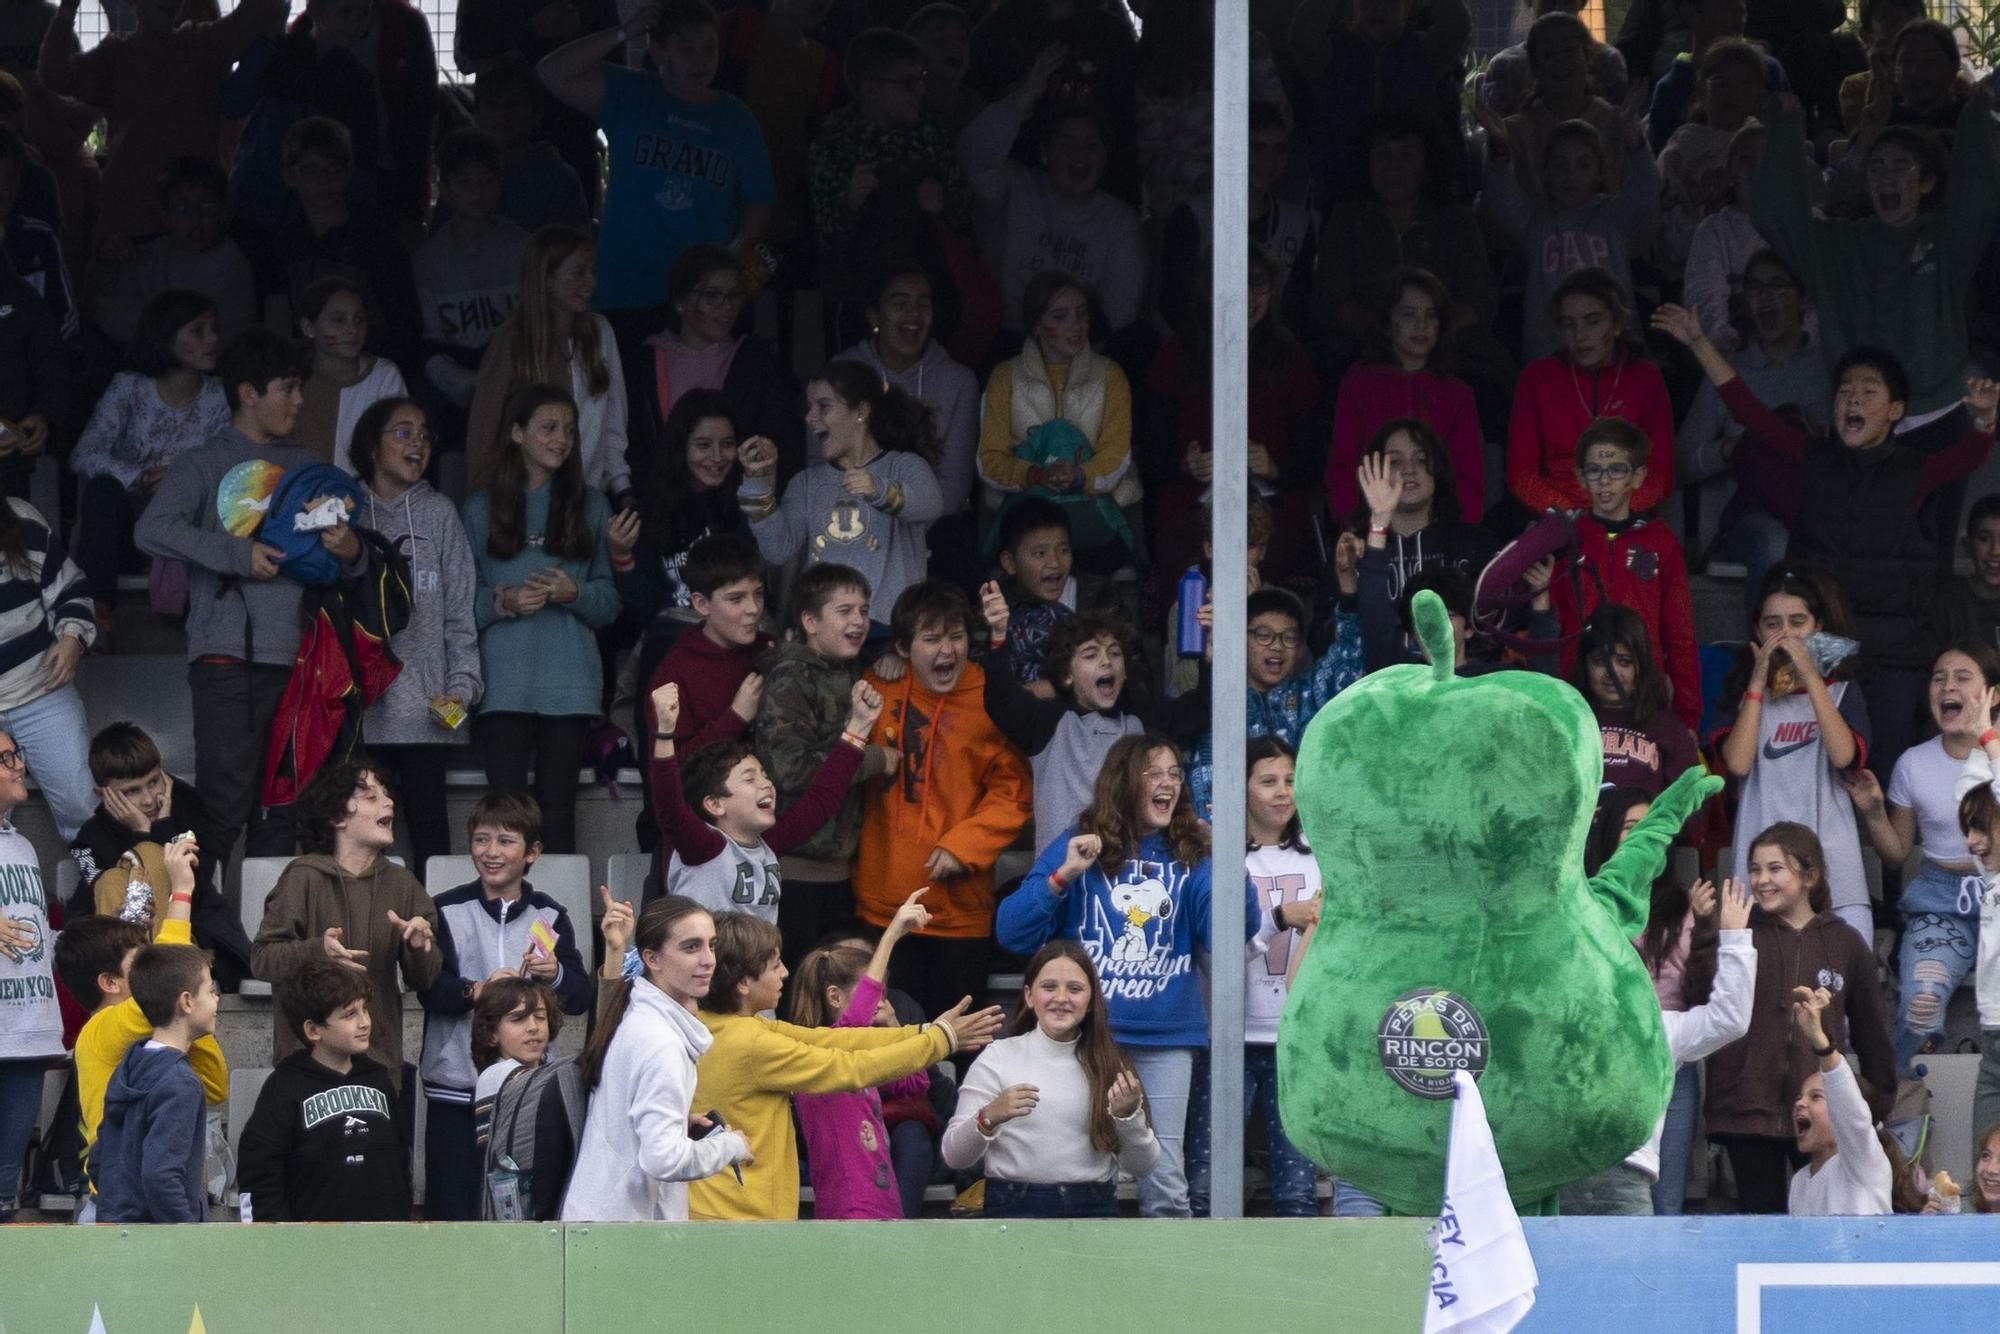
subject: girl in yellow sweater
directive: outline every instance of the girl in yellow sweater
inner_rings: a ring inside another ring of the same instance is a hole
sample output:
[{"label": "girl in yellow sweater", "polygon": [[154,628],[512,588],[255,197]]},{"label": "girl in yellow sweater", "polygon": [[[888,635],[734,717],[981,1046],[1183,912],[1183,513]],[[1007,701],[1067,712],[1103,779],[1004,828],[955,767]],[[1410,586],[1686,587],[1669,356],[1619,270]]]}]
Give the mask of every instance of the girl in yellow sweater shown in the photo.
[{"label": "girl in yellow sweater", "polygon": [[781,938],[776,927],[746,913],[717,916],[714,978],[707,994],[699,999],[700,1018],[714,1042],[699,1063],[693,1107],[744,1135],[755,1157],[744,1167],[740,1183],[733,1173],[720,1173],[691,1185],[688,1216],[694,1220],[797,1219],[800,1178],[790,1102],[792,1093],[838,1093],[868,1088],[908,1075],[955,1052],[981,1049],[991,1041],[1004,1019],[998,1006],[970,1013],[970,996],[928,1025],[891,1028],[807,1028],[764,1017],[777,1004],[787,972],[779,957]]}]

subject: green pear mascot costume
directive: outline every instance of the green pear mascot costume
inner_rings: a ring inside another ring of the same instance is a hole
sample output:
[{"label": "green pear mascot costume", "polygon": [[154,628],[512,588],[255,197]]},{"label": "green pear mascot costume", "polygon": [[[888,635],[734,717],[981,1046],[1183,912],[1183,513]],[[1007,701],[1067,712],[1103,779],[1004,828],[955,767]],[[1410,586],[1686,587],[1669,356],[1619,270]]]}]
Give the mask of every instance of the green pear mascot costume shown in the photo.
[{"label": "green pear mascot costume", "polygon": [[1647,922],[1650,890],[1677,830],[1722,781],[1692,769],[1666,789],[1596,878],[1585,878],[1582,856],[1603,772],[1599,727],[1581,695],[1558,679],[1522,671],[1456,678],[1451,627],[1441,600],[1426,591],[1415,600],[1414,620],[1433,665],[1402,665],[1375,672],[1336,696],[1307,727],[1298,759],[1297,803],[1304,831],[1322,868],[1325,893],[1321,924],[1291,988],[1277,1038],[1281,1114],[1286,1133],[1306,1155],[1402,1214],[1437,1213],[1441,1200],[1454,1068],[1475,1072],[1512,1197],[1524,1209],[1542,1209],[1562,1186],[1614,1166],[1648,1139],[1668,1100],[1674,1071],[1654,990],[1632,942]]}]

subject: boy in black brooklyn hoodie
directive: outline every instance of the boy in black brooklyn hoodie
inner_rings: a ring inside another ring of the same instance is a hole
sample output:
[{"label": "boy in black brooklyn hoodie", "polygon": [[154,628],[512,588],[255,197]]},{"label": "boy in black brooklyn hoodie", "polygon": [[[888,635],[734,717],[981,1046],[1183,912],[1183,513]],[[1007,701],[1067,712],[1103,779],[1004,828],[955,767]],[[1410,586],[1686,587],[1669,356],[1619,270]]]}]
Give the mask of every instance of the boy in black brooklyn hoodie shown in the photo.
[{"label": "boy in black brooklyn hoodie", "polygon": [[372,1028],[367,974],[330,960],[307,962],[275,989],[283,1019],[307,1046],[282,1060],[267,1079],[245,1127],[239,1150],[238,1177],[243,1221],[406,1221],[410,1215],[409,1147],[396,1114],[397,1096],[384,1066],[367,1056]]}]

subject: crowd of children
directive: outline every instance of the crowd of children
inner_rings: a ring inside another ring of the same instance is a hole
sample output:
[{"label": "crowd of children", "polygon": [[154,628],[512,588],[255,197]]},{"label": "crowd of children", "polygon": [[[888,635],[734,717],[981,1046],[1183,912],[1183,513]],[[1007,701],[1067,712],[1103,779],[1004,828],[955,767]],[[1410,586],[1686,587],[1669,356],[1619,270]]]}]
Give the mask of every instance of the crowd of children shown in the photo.
[{"label": "crowd of children", "polygon": [[[1315,713],[1363,674],[1417,659],[1409,601],[1434,590],[1451,613],[1460,673],[1536,669],[1572,681],[1599,721],[1606,781],[1592,855],[1605,856],[1667,783],[1704,759],[1733,785],[1681,835],[1714,880],[1662,881],[1635,953],[1654,978],[1681,1074],[1655,1141],[1563,1197],[1565,1212],[1677,1212],[1716,1142],[1743,1211],[1880,1212],[1925,1207],[1898,1103],[1970,980],[1981,1032],[1975,1208],[2000,1211],[2000,494],[1967,499],[2000,417],[1995,92],[1919,0],[1862,0],[1856,37],[1723,0],[1658,0],[1606,42],[1577,0],[1522,0],[1478,79],[1469,0],[1260,4],[1250,75],[1248,227],[1212,215],[1210,6],[1167,0],[657,0],[508,18],[468,2],[447,63],[410,0],[248,0],[223,18],[149,8],[83,50],[67,0],[0,77],[0,565],[0,808],[38,788],[80,881],[58,904],[27,838],[0,820],[0,1211],[14,1213],[45,1076],[73,1052],[75,1127],[44,1137],[33,1182],[72,1190],[104,1222],[199,1220],[233,1183],[245,1220],[404,1218],[458,1219],[796,1218],[805,1181],[816,1217],[901,1218],[947,1181],[990,1216],[1106,1216],[1126,1175],[1146,1216],[1206,1213],[1215,1116],[1246,1117],[1279,1215],[1381,1213],[1351,1182],[1322,1183],[1278,1118],[1274,1038],[1289,976],[1318,927],[1319,868],[1296,823],[1294,753]],[[119,650],[121,579],[144,573],[152,609],[184,620],[194,773],[174,776],[144,729],[85,712],[93,658]],[[1210,816],[1240,798],[1247,813],[1245,1107],[1209,1106],[1206,971],[1238,947],[1210,940]],[[582,919],[532,883],[539,856],[582,851],[581,775],[638,767],[646,892]],[[1238,443],[1250,477],[1246,641],[1212,643],[1212,483]],[[1213,438],[1209,259],[1247,244],[1245,434]],[[272,984],[271,1069],[245,1125],[226,1128],[216,992]],[[1245,655],[1248,790],[1215,790],[1214,653]],[[1741,643],[1698,641],[1694,582],[1716,556],[1746,568]],[[292,858],[247,932],[230,868],[241,853]],[[469,767],[489,788],[455,829],[446,775]],[[431,897],[424,868],[462,847],[474,877]],[[1024,976],[1008,1034],[988,977]],[[58,513],[21,500],[51,457]],[[404,1055],[404,995],[422,1007],[421,1050]],[[589,1027],[580,1060],[556,1053],[564,1023]]]}]

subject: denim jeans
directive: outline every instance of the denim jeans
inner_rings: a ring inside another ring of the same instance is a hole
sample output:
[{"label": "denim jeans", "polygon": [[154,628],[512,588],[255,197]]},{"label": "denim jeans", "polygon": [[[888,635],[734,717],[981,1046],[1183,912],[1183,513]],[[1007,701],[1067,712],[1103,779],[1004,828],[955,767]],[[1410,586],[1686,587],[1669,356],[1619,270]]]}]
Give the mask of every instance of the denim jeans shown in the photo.
[{"label": "denim jeans", "polygon": [[89,725],[79,693],[72,683],[12,709],[0,711],[0,730],[6,730],[26,761],[28,770],[47,803],[54,824],[65,843],[71,839],[95,810],[97,797],[88,766]]},{"label": "denim jeans", "polygon": [[[1262,1121],[1268,1150],[1268,1177],[1276,1217],[1317,1217],[1317,1168],[1284,1135],[1278,1111],[1275,1046],[1259,1044],[1246,1044],[1244,1071],[1244,1115],[1246,1122],[1255,1117]],[[1196,1218],[1209,1216],[1212,1121],[1205,1052],[1195,1062],[1187,1134],[1186,1159],[1191,1208]]]},{"label": "denim jeans", "polygon": [[1383,1217],[1387,1215],[1387,1208],[1382,1202],[1344,1180],[1335,1177],[1332,1184],[1332,1216],[1336,1218],[1368,1218]]},{"label": "denim jeans", "polygon": [[1184,1218],[1192,1217],[1183,1154],[1195,1049],[1184,1047],[1125,1047],[1123,1051],[1142,1084],[1150,1111],[1151,1125],[1161,1151],[1155,1167],[1137,1182],[1141,1216]]},{"label": "denim jeans", "polygon": [[1621,1162],[1612,1168],[1580,1181],[1564,1186],[1560,1193],[1560,1210],[1564,1216],[1649,1216],[1653,1214],[1652,1183],[1641,1171]]},{"label": "denim jeans", "polygon": [[34,1060],[0,1061],[0,1223],[11,1219],[19,1204],[21,1171],[40,1111],[46,1068],[45,1062]]},{"label": "denim jeans", "polygon": [[1680,1215],[1684,1211],[1686,1184],[1694,1148],[1699,1106],[1699,1077],[1697,1065],[1689,1064],[1681,1067],[1677,1073],[1665,1118],[1660,1145],[1659,1176],[1651,1191],[1654,1214],[1664,1216]]},{"label": "denim jeans", "polygon": [[[1899,999],[1893,1046],[1899,1073],[1904,1070],[1926,1041],[1942,1031],[1951,996],[1977,962],[1978,916],[1921,912],[1908,915],[1899,953]],[[1920,877],[1934,873],[1934,868],[1925,867]],[[1976,915],[1977,891],[1971,897]]]},{"label": "denim jeans", "polygon": [[1116,1178],[1099,1182],[1066,1184],[1041,1184],[998,1180],[988,1177],[985,1186],[984,1216],[988,1218],[1092,1218],[1117,1216]]}]

